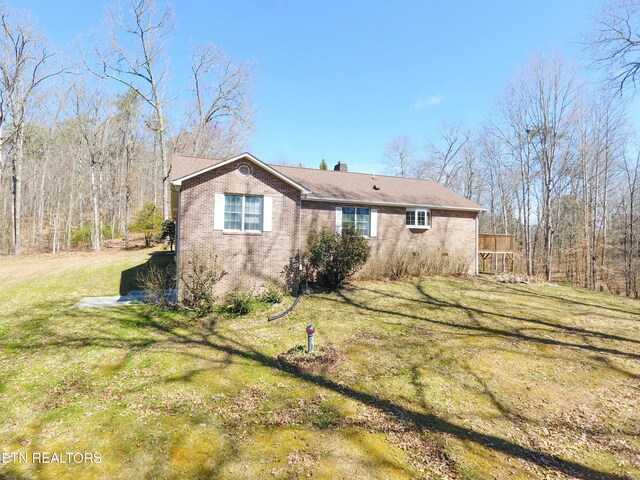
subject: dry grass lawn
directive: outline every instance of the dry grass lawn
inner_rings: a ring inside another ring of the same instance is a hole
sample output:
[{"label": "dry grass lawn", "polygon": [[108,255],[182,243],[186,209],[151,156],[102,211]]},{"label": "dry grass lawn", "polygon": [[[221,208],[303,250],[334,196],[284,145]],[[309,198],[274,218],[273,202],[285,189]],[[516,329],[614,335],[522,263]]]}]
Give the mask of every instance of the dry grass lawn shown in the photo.
[{"label": "dry grass lawn", "polygon": [[[285,478],[500,478],[596,478],[611,479],[640,478],[640,302],[566,287],[503,285],[475,279],[431,279],[392,283],[359,282],[337,294],[305,296],[293,315],[269,324],[266,310],[243,317],[224,317],[207,326],[183,314],[164,312],[144,305],[106,309],[73,310],[70,306],[84,296],[117,294],[129,273],[149,259],[147,250],[117,253],[32,256],[0,260],[0,452],[99,452],[102,463],[79,464],[0,462],[0,479]],[[304,327],[311,322],[317,327],[316,342],[338,353],[338,362],[320,371],[301,373],[276,358],[305,340]]]}]

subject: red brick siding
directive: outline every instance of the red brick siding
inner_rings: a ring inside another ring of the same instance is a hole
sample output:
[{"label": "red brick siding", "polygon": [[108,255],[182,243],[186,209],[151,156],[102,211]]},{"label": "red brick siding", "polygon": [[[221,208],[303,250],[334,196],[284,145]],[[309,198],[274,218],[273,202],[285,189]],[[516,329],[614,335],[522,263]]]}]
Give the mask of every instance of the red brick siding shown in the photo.
[{"label": "red brick siding", "polygon": [[[372,258],[381,255],[386,256],[402,249],[446,252],[463,257],[468,260],[470,266],[469,273],[475,273],[475,212],[444,210],[432,210],[432,227],[427,230],[409,229],[405,227],[405,207],[370,206],[360,205],[369,208],[378,208],[378,223],[377,236],[369,239],[372,249]],[[331,230],[335,229],[335,208],[341,204],[323,202],[302,201],[302,224],[303,246],[306,245],[306,233],[312,230],[320,230],[324,228]]]},{"label": "red brick siding", "polygon": [[[239,164],[244,162],[238,161],[182,182],[180,195],[179,262],[198,249],[202,253],[215,251],[223,268],[227,273],[218,286],[218,294],[235,287],[258,288],[270,280],[278,281],[283,269],[298,250],[299,191],[265,170],[251,163],[252,176],[243,177],[236,171]],[[272,231],[259,234],[232,234],[214,229],[214,199],[216,193],[248,194],[269,196],[273,198]]]},{"label": "red brick siding", "polygon": [[[279,281],[284,268],[296,254],[299,246],[305,249],[307,232],[324,228],[331,230],[335,229],[335,203],[302,201],[302,210],[300,211],[300,191],[258,166],[251,164],[252,175],[244,178],[236,172],[239,161],[184,181],[181,186],[179,207],[180,211],[180,222],[178,234],[179,259],[188,257],[191,252],[217,252],[222,268],[227,272],[218,286],[218,294],[233,288],[258,288],[270,280]],[[389,255],[402,249],[421,251],[444,251],[467,258],[470,266],[469,273],[474,273],[475,263],[475,212],[443,210],[432,210],[432,227],[428,230],[413,230],[405,228],[405,207],[378,207],[378,235],[370,239],[372,258]],[[272,231],[259,234],[232,234],[214,229],[214,201],[216,193],[248,194],[269,196],[273,198],[273,224]],[[298,221],[300,217],[302,236],[299,242]]]}]

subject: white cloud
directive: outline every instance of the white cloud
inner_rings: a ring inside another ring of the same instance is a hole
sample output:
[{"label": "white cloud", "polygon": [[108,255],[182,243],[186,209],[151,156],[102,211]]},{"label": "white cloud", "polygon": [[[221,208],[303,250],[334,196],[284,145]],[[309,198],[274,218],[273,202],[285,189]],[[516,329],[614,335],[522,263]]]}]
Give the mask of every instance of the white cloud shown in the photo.
[{"label": "white cloud", "polygon": [[434,95],[430,97],[417,97],[412,104],[411,107],[412,110],[421,110],[425,108],[428,108],[436,106],[441,103],[443,99],[442,95]]}]

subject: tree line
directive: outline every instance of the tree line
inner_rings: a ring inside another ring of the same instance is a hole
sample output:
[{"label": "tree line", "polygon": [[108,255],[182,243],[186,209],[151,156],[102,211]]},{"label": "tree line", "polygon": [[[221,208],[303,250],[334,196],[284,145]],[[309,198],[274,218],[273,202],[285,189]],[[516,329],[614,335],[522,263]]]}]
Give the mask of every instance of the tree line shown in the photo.
[{"label": "tree line", "polygon": [[579,70],[555,53],[536,54],[506,87],[487,121],[474,131],[456,123],[444,122],[438,133],[419,146],[407,135],[398,136],[387,144],[384,154],[387,169],[395,175],[433,179],[478,202],[489,210],[480,217],[481,233],[514,233],[518,247],[514,267],[518,272],[543,276],[548,280],[567,280],[591,289],[605,289],[630,296],[639,295],[640,237],[638,233],[638,204],[640,200],[640,145],[637,141],[637,130],[628,111],[629,97],[635,92],[635,82],[640,72],[640,12],[638,2],[624,1],[604,7],[585,50],[592,59],[593,71],[602,73],[602,81],[594,82],[581,78]]},{"label": "tree line", "polygon": [[[36,249],[55,252],[87,244],[98,251],[107,239],[123,236],[127,246],[133,215],[151,201],[166,219],[170,213],[170,153],[224,157],[241,151],[253,132],[252,81],[253,64],[229,57],[213,43],[193,47],[188,75],[189,90],[180,98],[188,98],[183,113],[171,87],[168,48],[175,29],[171,5],[157,5],[151,0],[128,0],[125,4],[115,3],[107,7],[99,30],[85,34],[69,57],[54,54],[44,34],[36,29],[29,15],[6,6],[0,6],[0,253],[7,254]],[[590,288],[637,295],[639,290],[640,242],[637,225],[640,190],[640,154],[635,129],[627,108],[640,68],[639,14],[637,2],[625,1],[604,7],[588,47],[608,83],[587,82],[576,67],[556,54],[537,54],[505,88],[486,123],[473,131],[458,123],[447,122],[421,146],[405,134],[388,143],[384,154],[388,171],[399,176],[431,178],[488,207],[481,219],[482,232],[515,233],[520,250],[514,266],[523,273],[576,282]]]},{"label": "tree line", "polygon": [[192,50],[189,73],[189,91],[183,95],[188,101],[183,114],[168,116],[180,108],[170,88],[167,48],[175,28],[171,6],[158,6],[151,0],[130,0],[124,6],[117,2],[106,9],[100,31],[89,32],[81,38],[71,60],[53,52],[42,32],[38,31],[29,15],[3,4],[0,11],[0,253],[20,254],[25,249],[45,249],[54,252],[87,243],[95,250],[100,250],[105,239],[123,235],[127,246],[132,216],[146,203],[153,202],[167,219],[170,215],[170,196],[169,177],[171,152],[223,157],[242,149],[253,129],[251,95],[253,65],[228,56],[214,44],[197,45]]}]

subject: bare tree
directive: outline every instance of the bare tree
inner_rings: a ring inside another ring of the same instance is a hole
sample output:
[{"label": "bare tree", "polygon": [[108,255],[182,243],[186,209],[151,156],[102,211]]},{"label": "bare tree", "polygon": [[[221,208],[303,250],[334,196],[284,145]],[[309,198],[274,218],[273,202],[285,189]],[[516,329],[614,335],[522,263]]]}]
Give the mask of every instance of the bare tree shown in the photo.
[{"label": "bare tree", "polygon": [[466,130],[459,124],[444,122],[442,125],[437,139],[429,141],[426,148],[428,157],[422,168],[422,176],[430,178],[449,187],[455,182],[462,165],[460,152],[470,139],[470,132]]},{"label": "bare tree", "polygon": [[[514,192],[510,191],[510,159],[503,150],[505,144],[500,136],[500,132],[493,127],[485,127],[482,132],[480,143],[480,152],[484,161],[482,166],[489,188],[487,194],[488,204],[490,208],[490,231],[494,233],[510,233],[511,214]],[[482,192],[473,192],[477,196]],[[475,174],[472,178],[478,178]],[[479,181],[477,187],[481,186]]]},{"label": "bare tree", "polygon": [[522,78],[518,78],[507,87],[505,94],[497,103],[498,118],[494,128],[506,146],[509,162],[516,167],[520,177],[518,193],[519,207],[519,215],[523,228],[523,242],[525,251],[526,269],[528,275],[534,274],[532,239],[532,227],[533,215],[532,204],[534,184],[537,175],[538,165],[531,141],[529,130],[529,120],[531,113],[532,103],[530,98],[523,94]]},{"label": "bare tree", "polygon": [[553,210],[554,196],[559,195],[559,180],[563,174],[568,158],[564,149],[570,133],[573,105],[576,93],[573,73],[567,70],[562,60],[556,56],[545,58],[537,56],[532,59],[523,79],[523,92],[531,101],[531,107],[528,119],[527,133],[540,166],[542,207],[541,211],[544,237],[545,259],[545,272],[547,280],[551,280],[554,231]]},{"label": "bare tree", "polygon": [[252,120],[250,88],[253,66],[235,60],[227,56],[216,45],[206,44],[195,49],[191,58],[191,78],[195,107],[187,123],[189,131],[180,133],[181,149],[195,156],[227,156],[237,152],[247,140],[247,136],[252,129]]},{"label": "bare tree", "polygon": [[627,296],[638,295],[637,283],[638,277],[638,259],[640,259],[640,250],[635,226],[637,202],[640,188],[640,152],[637,152],[633,159],[625,157],[623,163],[625,185],[626,191],[622,199],[621,205],[624,217],[624,229],[623,240],[624,262],[625,292]]},{"label": "bare tree", "polygon": [[105,92],[98,89],[90,90],[85,85],[74,84],[72,91],[71,102],[74,118],[72,125],[76,130],[81,141],[82,148],[77,154],[88,166],[90,182],[90,192],[92,208],[91,227],[91,242],[94,250],[100,250],[102,241],[102,220],[101,201],[103,189],[103,179],[102,172],[104,164],[108,159],[107,138],[110,128],[108,115],[109,103],[108,97]]},{"label": "bare tree", "polygon": [[636,0],[620,0],[605,6],[596,22],[596,29],[594,37],[590,40],[590,44],[595,54],[595,65],[605,69],[607,73],[608,80],[621,93],[626,86],[632,83],[634,87],[640,73],[640,3]]},{"label": "bare tree", "polygon": [[166,98],[164,88],[164,76],[165,72],[164,59],[166,38],[173,30],[173,17],[171,9],[166,8],[159,12],[153,0],[129,0],[130,15],[124,15],[119,4],[114,5],[107,16],[105,26],[108,37],[108,45],[94,45],[95,57],[99,66],[98,70],[85,59],[85,65],[89,70],[105,78],[111,79],[133,90],[151,108],[152,118],[148,125],[156,136],[160,155],[162,182],[162,209],[164,218],[169,218],[170,187],[169,180],[170,169],[169,154],[166,143],[169,139],[165,115]]},{"label": "bare tree", "polygon": [[[13,251],[16,255],[22,253],[22,172],[24,157],[24,128],[33,94],[41,83],[60,72],[47,70],[52,56],[47,50],[43,36],[32,27],[28,19],[19,17],[5,9],[0,9],[0,25],[1,29],[0,48],[0,126],[0,151],[6,142],[11,141],[13,145],[10,157],[11,175],[13,242]],[[7,136],[3,136],[4,126],[9,120],[11,130]],[[5,163],[0,152],[0,168]]]},{"label": "bare tree", "polygon": [[409,136],[405,134],[394,138],[385,148],[384,155],[386,169],[394,175],[402,177],[412,177],[416,175],[416,150]]},{"label": "bare tree", "polygon": [[123,157],[121,163],[122,168],[121,177],[122,192],[124,207],[123,218],[123,224],[124,244],[125,248],[129,248],[129,231],[131,216],[132,182],[131,179],[132,163],[135,155],[137,145],[141,142],[138,136],[136,127],[140,122],[141,115],[140,108],[140,98],[133,90],[129,90],[124,94],[119,96],[115,103],[116,107],[118,111],[114,120],[117,122],[118,136],[120,137],[119,154]]},{"label": "bare tree", "polygon": [[595,95],[581,99],[576,149],[578,153],[582,193],[586,287],[596,289],[600,279],[604,279],[604,274],[607,270],[607,257],[609,241],[609,219],[611,212],[611,188],[615,173],[615,164],[621,156],[625,140],[629,136],[626,125],[626,116],[619,99],[613,98],[603,91],[598,91]]},{"label": "bare tree", "polygon": [[457,184],[453,188],[467,198],[479,200],[479,195],[481,176],[477,174],[478,169],[481,168],[481,161],[479,157],[479,153],[481,148],[479,140],[474,136],[462,146],[460,154],[461,155],[460,168],[458,172]]}]

